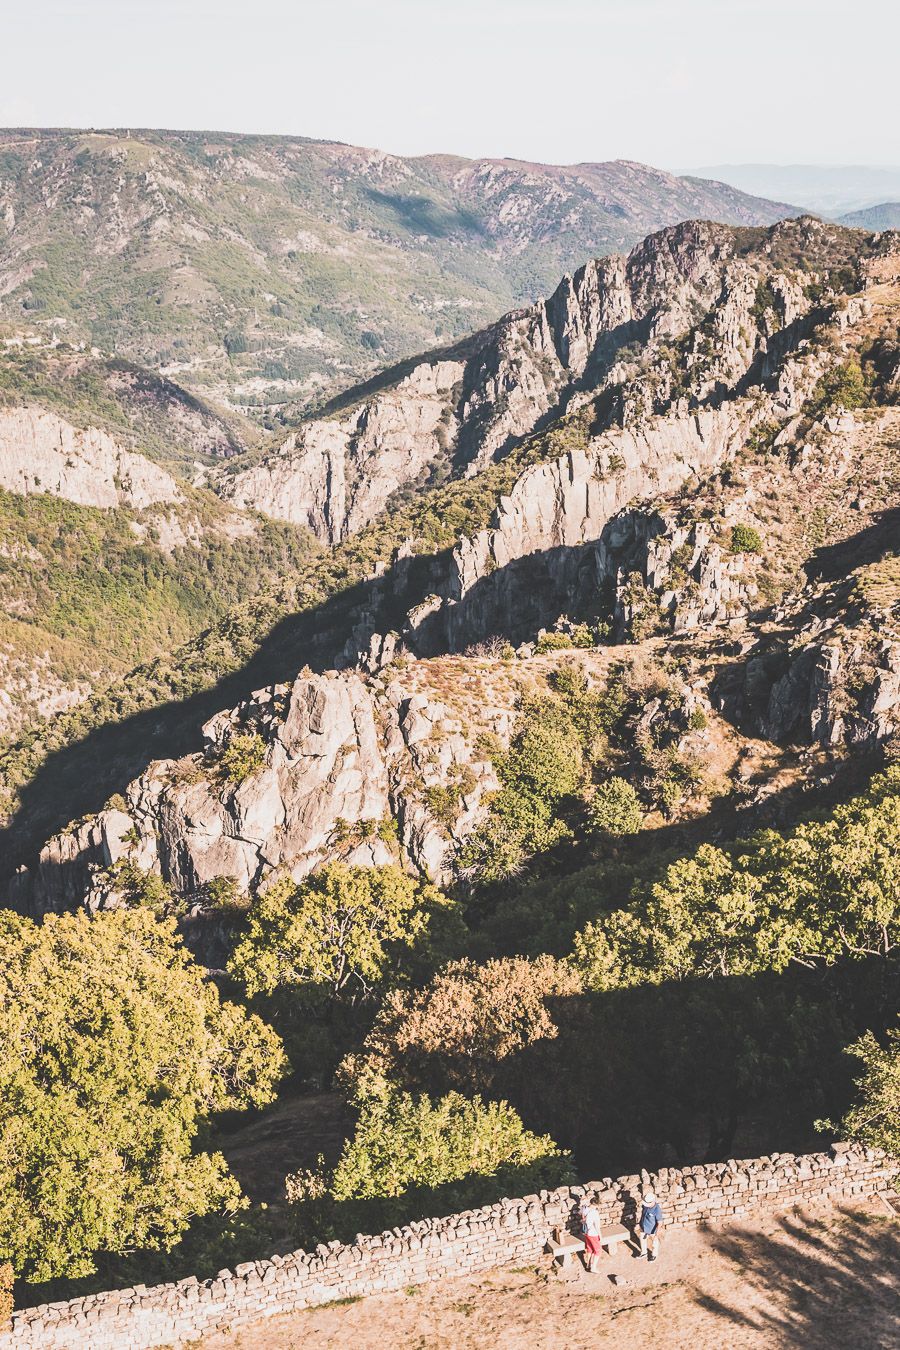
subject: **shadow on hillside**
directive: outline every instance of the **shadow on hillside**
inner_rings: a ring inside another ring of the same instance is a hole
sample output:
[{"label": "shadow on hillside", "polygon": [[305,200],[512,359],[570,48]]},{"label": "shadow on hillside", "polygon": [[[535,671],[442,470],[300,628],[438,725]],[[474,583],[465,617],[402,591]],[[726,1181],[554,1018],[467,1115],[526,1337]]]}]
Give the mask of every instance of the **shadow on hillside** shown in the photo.
[{"label": "shadow on hillside", "polygon": [[705,980],[694,979],[559,997],[547,1002],[557,1033],[497,1059],[492,1037],[479,1055],[478,1043],[453,1051],[452,1036],[432,1055],[414,1045],[396,1061],[399,1080],[437,1096],[452,1089],[509,1100],[532,1131],[545,1133],[574,1154],[581,1177],[623,1174],[635,1170],[823,1147],[812,1125],[816,1118],[840,1119],[849,1102],[855,1064],[843,1051],[866,1027],[880,1032],[894,1016],[900,991],[900,962],[874,960],[842,962],[825,970],[791,970]]},{"label": "shadow on hillside", "polygon": [[[305,665],[318,672],[355,664],[358,653],[367,651],[373,635],[403,630],[408,611],[429,595],[445,596],[443,607],[420,622],[406,640],[417,656],[428,657],[457,652],[495,637],[518,644],[564,614],[576,619],[596,617],[604,605],[604,581],[598,557],[606,529],[599,540],[532,553],[481,578],[461,596],[452,550],[397,560],[384,575],[353,584],[312,608],[287,615],[263,636],[251,660],[207,689],[99,726],[79,741],[51,753],[22,792],[20,809],[0,834],[0,885],[8,882],[16,867],[33,860],[41,844],[71,821],[96,813],[115,792],[120,792],[156,758],[176,759],[202,749],[202,726],[213,714],[237,704],[256,689],[292,680]],[[766,803],[767,820],[777,820],[777,800]],[[223,640],[213,633],[213,645]]]},{"label": "shadow on hillside", "polygon": [[757,1331],[761,1343],[803,1350],[882,1350],[900,1344],[900,1225],[886,1214],[881,1218],[842,1209],[838,1224],[832,1214],[822,1220],[795,1212],[779,1218],[775,1235],[740,1227],[708,1235],[711,1247],[741,1271],[743,1279],[757,1297],[735,1308],[705,1295],[696,1295],[698,1304],[721,1319],[726,1343],[729,1325]]},{"label": "shadow on hillside", "polygon": [[834,581],[846,577],[853,569],[875,563],[887,554],[897,552],[900,536],[900,507],[880,511],[867,526],[848,538],[816,549],[805,567],[807,578],[811,581]]},{"label": "shadow on hillside", "polygon": [[187,699],[168,702],[96,728],[81,740],[50,754],[22,792],[20,809],[0,834],[0,883],[7,882],[14,869],[33,856],[43,842],[69,822],[97,812],[113,793],[120,792],[156,758],[175,759],[202,749],[202,726],[214,713],[236,705],[256,689],[292,680],[305,665],[318,672],[355,663],[357,653],[367,651],[372,635],[402,629],[407,611],[431,593],[451,597],[450,602],[421,624],[409,641],[417,656],[430,656],[460,651],[471,644],[495,637],[519,642],[564,613],[575,615],[584,603],[597,603],[596,545],[586,544],[531,554],[481,579],[456,604],[451,600],[458,587],[450,550],[401,560],[383,576],[352,585],[315,607],[286,616],[261,641],[252,658],[241,668]]}]

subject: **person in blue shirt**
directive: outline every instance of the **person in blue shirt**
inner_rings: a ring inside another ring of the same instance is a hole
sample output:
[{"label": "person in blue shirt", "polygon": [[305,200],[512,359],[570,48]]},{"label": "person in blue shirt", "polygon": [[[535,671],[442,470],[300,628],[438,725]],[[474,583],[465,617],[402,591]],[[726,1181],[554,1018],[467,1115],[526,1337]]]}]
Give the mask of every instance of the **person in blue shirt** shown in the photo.
[{"label": "person in blue shirt", "polygon": [[647,1254],[649,1261],[654,1261],[658,1258],[660,1233],[663,1223],[663,1214],[662,1209],[653,1191],[649,1189],[642,1195],[642,1204],[638,1227],[638,1232],[641,1248],[641,1256]]}]

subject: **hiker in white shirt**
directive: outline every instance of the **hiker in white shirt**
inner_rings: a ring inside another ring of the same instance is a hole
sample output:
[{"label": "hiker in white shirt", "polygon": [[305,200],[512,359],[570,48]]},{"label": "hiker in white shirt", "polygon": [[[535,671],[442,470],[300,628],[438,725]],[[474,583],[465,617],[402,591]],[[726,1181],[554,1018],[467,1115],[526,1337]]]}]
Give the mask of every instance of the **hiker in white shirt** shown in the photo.
[{"label": "hiker in white shirt", "polygon": [[582,1204],[581,1209],[582,1228],[585,1246],[586,1269],[591,1273],[596,1273],[601,1253],[601,1235],[602,1229],[601,1216],[595,1204],[592,1200]]}]

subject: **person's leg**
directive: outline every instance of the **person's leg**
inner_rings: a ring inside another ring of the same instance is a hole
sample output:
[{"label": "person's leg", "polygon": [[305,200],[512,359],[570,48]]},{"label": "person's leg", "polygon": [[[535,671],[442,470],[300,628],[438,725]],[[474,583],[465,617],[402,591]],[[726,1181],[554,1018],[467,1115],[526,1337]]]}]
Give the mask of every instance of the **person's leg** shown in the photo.
[{"label": "person's leg", "polygon": [[659,1249],[659,1241],[658,1232],[648,1236],[648,1243],[649,1249],[648,1260],[653,1261],[657,1260]]}]

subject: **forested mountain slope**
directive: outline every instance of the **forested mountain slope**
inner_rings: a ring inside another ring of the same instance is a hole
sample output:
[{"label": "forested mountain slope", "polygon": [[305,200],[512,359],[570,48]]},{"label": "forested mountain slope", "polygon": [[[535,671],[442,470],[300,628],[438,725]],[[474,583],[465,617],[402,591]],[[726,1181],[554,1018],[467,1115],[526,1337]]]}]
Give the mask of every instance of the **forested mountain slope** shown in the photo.
[{"label": "forested mountain slope", "polygon": [[210,462],[244,454],[258,439],[258,430],[235,414],[226,414],[149,371],[27,330],[0,336],[0,604],[0,737],[18,736],[26,726],[76,703],[141,661],[171,650],[242,599],[276,583],[317,550],[308,531],[267,521],[224,504],[192,481]]},{"label": "forested mountain slope", "polygon": [[746,224],[768,224],[792,210],[704,180],[681,178],[628,161],[563,167],[438,155],[412,159],[346,145],[295,138],[146,130],[77,132],[27,129],[0,131],[0,319],[30,320],[169,374],[195,391],[210,392],[261,415],[287,403],[303,407],[389,362],[473,330],[516,304],[530,303],[586,257],[627,247],[652,230],[696,215]]}]

